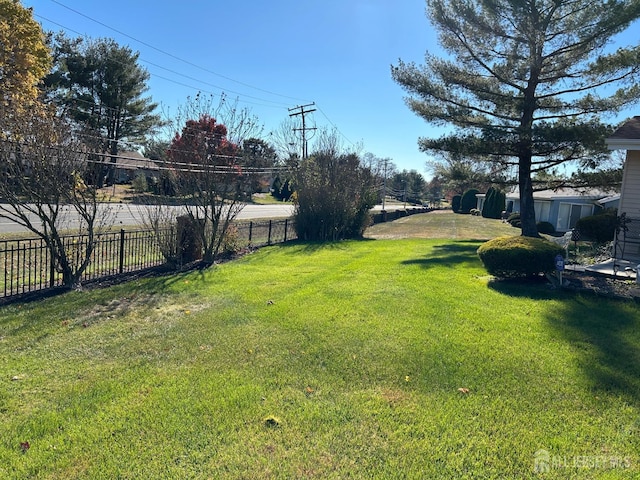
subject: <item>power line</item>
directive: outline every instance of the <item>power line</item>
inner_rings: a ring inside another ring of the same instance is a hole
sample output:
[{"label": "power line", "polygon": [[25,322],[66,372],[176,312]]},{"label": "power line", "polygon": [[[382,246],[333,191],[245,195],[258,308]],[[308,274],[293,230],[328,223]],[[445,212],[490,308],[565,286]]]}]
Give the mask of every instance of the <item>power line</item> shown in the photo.
[{"label": "power line", "polygon": [[318,106],[317,109],[333,127],[346,141],[355,147],[355,143],[350,140],[347,136],[342,133],[339,129],[331,120],[323,110]]},{"label": "power line", "polygon": [[[110,26],[94,18],[68,6],[56,0],[50,0],[54,3],[74,13],[143,45],[167,56],[211,74],[250,88],[272,95],[284,98],[298,100],[298,98],[285,95],[248,84],[218,73],[177,56]],[[238,95],[238,101],[242,103],[273,108],[285,108],[286,104],[233,91],[179,72],[147,60],[140,57],[140,61],[184,78],[198,82],[218,89]],[[155,77],[188,88],[215,96],[218,93],[205,90],[158,74],[154,72],[149,72]],[[34,16],[91,40],[90,35],[84,34],[34,12]],[[321,108],[317,107],[321,114],[344,139],[352,145],[355,145],[335,124]],[[303,129],[296,129],[303,132],[303,156],[307,155],[306,130],[315,130],[316,128],[306,128],[304,114],[300,112],[303,116]],[[264,103],[258,103],[245,100],[239,97],[250,98]],[[315,103],[303,107],[315,105]]]},{"label": "power line", "polygon": [[[286,104],[262,98],[244,94],[240,92],[228,89],[222,87],[200,79],[181,73],[177,71],[149,61],[141,57],[138,59],[144,63],[166,71],[187,79],[212,87],[216,88],[223,92],[233,93],[242,97],[256,100],[261,103],[238,99],[242,103],[273,108],[286,108]],[[202,89],[158,74],[152,71],[148,71],[154,78],[165,80],[175,84],[208,94],[215,95],[218,93]],[[84,34],[62,24],[34,12],[33,16],[62,28],[67,31],[80,35],[88,40],[92,40],[91,36]]]},{"label": "power line", "polygon": [[141,44],[169,57],[206,72],[233,82],[246,87],[272,95],[291,100],[300,100],[300,99],[275,92],[251,85],[247,83],[239,81],[206,68],[184,59],[139,39],[136,38],[124,32],[114,28],[79,11],[67,6],[56,0],[50,0],[54,3],[87,19]]}]

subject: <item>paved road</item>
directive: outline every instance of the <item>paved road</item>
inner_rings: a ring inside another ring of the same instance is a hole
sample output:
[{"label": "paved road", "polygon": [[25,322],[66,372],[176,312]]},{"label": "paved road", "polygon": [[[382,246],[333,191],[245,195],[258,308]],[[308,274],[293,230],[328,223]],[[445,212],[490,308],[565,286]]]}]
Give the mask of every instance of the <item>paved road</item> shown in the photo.
[{"label": "paved road", "polygon": [[[238,216],[239,219],[258,219],[283,218],[290,217],[293,213],[293,206],[289,204],[257,205],[250,204],[246,206]],[[115,216],[113,224],[116,226],[135,226],[141,224],[141,219],[144,218],[144,206],[136,205],[129,205],[109,204],[104,208],[109,208]],[[4,218],[0,218],[0,234],[26,232],[27,230],[19,225]],[[65,221],[71,229],[78,224],[73,215],[67,213]],[[181,207],[173,207],[178,209]]]}]

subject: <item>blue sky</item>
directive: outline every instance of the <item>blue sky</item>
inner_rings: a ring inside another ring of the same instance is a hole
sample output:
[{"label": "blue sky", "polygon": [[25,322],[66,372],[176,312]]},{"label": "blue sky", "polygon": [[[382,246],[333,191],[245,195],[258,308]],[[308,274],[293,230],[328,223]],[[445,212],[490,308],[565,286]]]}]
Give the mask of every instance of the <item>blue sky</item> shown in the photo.
[{"label": "blue sky", "polygon": [[[390,65],[402,61],[422,63],[426,51],[439,52],[436,36],[425,15],[425,0],[215,0],[168,1],[164,0],[22,0],[25,6],[33,7],[35,19],[48,31],[66,30],[70,36],[85,35],[92,38],[110,37],[140,53],[140,62],[151,74],[149,96],[171,111],[199,91],[219,95],[223,92],[259,117],[267,133],[279,127],[289,114],[288,108],[315,102],[317,110],[307,119],[318,127],[337,127],[346,146],[361,144],[364,152],[391,158],[399,169],[414,169],[429,177],[425,169],[426,155],[418,150],[417,141],[420,136],[438,136],[439,132],[410,111],[403,102],[404,91],[391,80]],[[623,45],[639,42],[637,26],[623,35]]]},{"label": "blue sky", "polygon": [[[231,98],[239,97],[240,105],[248,107],[265,124],[265,132],[275,129],[289,116],[288,108],[315,101],[318,110],[308,117],[318,127],[336,127],[343,136],[345,146],[362,143],[364,151],[380,157],[390,157],[400,169],[415,169],[424,174],[425,155],[417,149],[417,138],[429,133],[429,126],[403,104],[403,91],[391,79],[389,67],[400,59],[421,62],[427,47],[436,47],[436,39],[424,14],[425,0],[279,0],[187,1],[113,0],[100,2],[83,0],[23,0],[23,5],[33,7],[35,19],[47,30],[67,30],[70,36],[86,35],[92,38],[110,37],[140,53],[141,63],[151,74],[149,95],[158,102],[173,109],[200,90],[218,95],[224,91]],[[103,24],[97,23],[75,12],[83,14]],[[186,78],[166,69],[194,78]],[[163,55],[158,49],[174,56]]]}]

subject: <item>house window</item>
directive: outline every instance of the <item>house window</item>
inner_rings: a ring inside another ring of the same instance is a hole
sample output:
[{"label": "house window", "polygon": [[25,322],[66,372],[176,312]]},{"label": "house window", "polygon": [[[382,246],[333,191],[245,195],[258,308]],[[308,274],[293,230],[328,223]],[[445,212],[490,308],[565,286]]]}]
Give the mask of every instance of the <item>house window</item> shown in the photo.
[{"label": "house window", "polygon": [[593,212],[593,205],[587,204],[578,204],[560,203],[558,216],[556,230],[561,231],[567,231],[575,227],[578,220],[583,217],[591,215]]},{"label": "house window", "polygon": [[534,206],[536,218],[537,221],[549,221],[551,202],[545,201],[534,201]]}]

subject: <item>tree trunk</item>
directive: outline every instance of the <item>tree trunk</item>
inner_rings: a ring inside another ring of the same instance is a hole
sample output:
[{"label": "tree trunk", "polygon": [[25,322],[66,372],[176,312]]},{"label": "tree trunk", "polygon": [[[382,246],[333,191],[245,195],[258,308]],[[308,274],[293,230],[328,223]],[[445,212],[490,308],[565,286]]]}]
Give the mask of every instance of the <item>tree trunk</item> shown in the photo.
[{"label": "tree trunk", "polygon": [[521,222],[522,236],[531,237],[539,237],[536,224],[535,212],[533,194],[533,187],[531,179],[531,158],[519,158],[519,186],[520,208],[520,218]]},{"label": "tree trunk", "polygon": [[521,231],[521,236],[539,238],[536,223],[533,193],[533,186],[531,176],[531,170],[533,154],[533,131],[534,113],[536,109],[536,100],[535,93],[540,71],[540,54],[536,45],[531,45],[531,58],[539,60],[532,65],[528,85],[524,92],[522,114],[520,126],[518,151],[519,167],[519,187]]}]

